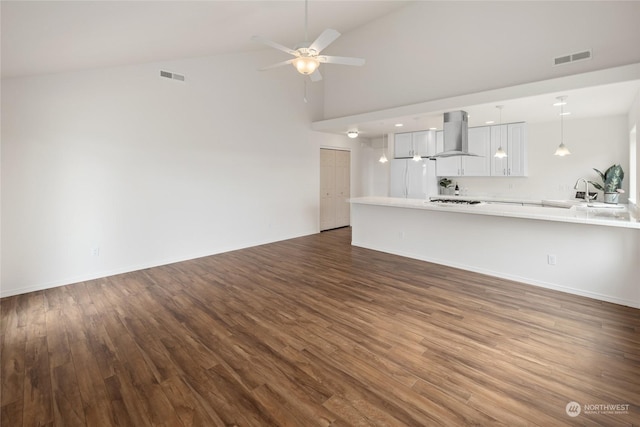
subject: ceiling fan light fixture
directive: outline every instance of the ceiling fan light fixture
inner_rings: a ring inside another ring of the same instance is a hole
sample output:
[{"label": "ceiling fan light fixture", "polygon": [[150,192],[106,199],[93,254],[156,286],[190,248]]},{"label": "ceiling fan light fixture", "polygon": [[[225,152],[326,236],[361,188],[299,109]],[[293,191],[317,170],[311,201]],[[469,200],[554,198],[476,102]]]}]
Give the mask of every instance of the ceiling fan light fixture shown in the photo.
[{"label": "ceiling fan light fixture", "polygon": [[293,65],[297,70],[300,73],[304,75],[309,75],[316,71],[319,65],[319,61],[316,57],[306,56],[300,56],[293,60]]},{"label": "ceiling fan light fixture", "polygon": [[353,139],[358,137],[358,133],[359,134],[357,130],[351,130],[347,132],[347,135],[348,137]]}]

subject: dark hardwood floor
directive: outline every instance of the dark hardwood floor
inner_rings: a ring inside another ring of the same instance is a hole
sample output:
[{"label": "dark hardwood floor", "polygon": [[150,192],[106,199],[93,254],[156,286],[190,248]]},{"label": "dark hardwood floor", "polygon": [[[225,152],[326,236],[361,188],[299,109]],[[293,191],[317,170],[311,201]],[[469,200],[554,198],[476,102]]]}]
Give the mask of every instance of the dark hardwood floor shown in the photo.
[{"label": "dark hardwood floor", "polygon": [[[640,310],[630,308],[350,246],[351,229],[347,228],[142,271],[1,299],[1,426],[240,426],[385,425],[389,426],[538,425],[640,425]],[[567,404],[578,401],[581,413],[575,417],[567,415]],[[621,405],[615,408],[583,405]]]}]

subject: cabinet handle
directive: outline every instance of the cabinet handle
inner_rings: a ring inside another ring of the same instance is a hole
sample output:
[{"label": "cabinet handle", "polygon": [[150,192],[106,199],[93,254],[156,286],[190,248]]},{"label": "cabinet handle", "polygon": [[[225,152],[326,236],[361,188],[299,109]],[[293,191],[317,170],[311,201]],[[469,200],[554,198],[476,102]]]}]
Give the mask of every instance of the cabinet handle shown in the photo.
[{"label": "cabinet handle", "polygon": [[511,175],[511,171],[509,167],[508,171],[508,175]]},{"label": "cabinet handle", "polygon": [[507,175],[506,169],[503,169],[503,175]]}]

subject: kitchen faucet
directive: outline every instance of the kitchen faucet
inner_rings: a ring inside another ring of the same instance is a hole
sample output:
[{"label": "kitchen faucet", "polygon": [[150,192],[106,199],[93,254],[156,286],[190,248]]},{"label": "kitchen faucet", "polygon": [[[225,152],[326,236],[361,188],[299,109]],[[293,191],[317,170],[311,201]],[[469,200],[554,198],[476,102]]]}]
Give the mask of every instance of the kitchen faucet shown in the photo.
[{"label": "kitchen faucet", "polygon": [[585,202],[590,202],[589,189],[589,185],[588,181],[584,178],[579,178],[574,186],[574,190],[575,188],[577,191],[580,181],[584,181],[585,186],[584,197]]}]

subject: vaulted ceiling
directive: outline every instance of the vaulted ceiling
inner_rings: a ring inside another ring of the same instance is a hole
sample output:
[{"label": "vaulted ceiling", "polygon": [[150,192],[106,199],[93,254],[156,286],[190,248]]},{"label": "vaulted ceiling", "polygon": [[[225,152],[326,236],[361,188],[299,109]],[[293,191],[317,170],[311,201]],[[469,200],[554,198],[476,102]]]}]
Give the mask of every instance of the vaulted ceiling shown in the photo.
[{"label": "vaulted ceiling", "polygon": [[[1,70],[3,78],[80,70],[269,49],[250,40],[252,35],[261,35],[291,48],[304,39],[305,0],[273,1],[44,1],[4,1],[0,2],[1,20]],[[311,0],[308,4],[309,39],[315,39],[325,28],[333,28],[344,34],[395,12],[413,2],[409,1],[385,1]],[[640,85],[640,81],[569,93],[574,117],[624,114]],[[348,127],[358,128],[370,137],[396,130],[393,125],[399,121],[405,124],[404,130],[423,129],[441,124],[441,111],[426,111],[421,114],[350,123]],[[548,105],[554,100],[551,95],[505,101],[505,115],[528,121],[557,120],[557,113]],[[470,113],[475,126],[497,118],[495,103],[465,107]],[[325,131],[341,133],[347,129],[341,125],[335,128],[328,126]]]},{"label": "vaulted ceiling", "polygon": [[[303,0],[287,1],[6,1],[1,2],[1,28],[2,76],[7,77],[96,68],[264,49],[266,47],[250,41],[250,37],[257,34],[291,47],[304,40],[305,4]],[[333,28],[343,34],[407,5],[407,1],[341,1],[311,0],[308,5],[309,38],[314,39],[326,28]]]}]

